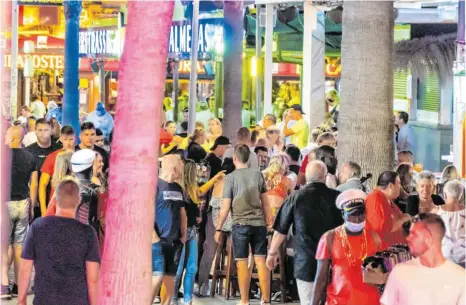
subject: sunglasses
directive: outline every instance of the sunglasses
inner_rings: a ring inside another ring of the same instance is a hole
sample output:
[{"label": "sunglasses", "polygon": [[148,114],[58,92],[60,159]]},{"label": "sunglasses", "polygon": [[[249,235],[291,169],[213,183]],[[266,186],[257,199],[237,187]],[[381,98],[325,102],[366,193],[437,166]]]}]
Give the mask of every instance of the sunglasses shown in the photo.
[{"label": "sunglasses", "polygon": [[432,235],[432,233],[430,229],[429,230],[428,226],[422,221],[428,218],[428,215],[425,213],[421,213],[412,218],[412,220],[408,223],[410,223],[410,227],[417,223],[421,223],[424,229],[425,229],[430,233],[428,234]]}]

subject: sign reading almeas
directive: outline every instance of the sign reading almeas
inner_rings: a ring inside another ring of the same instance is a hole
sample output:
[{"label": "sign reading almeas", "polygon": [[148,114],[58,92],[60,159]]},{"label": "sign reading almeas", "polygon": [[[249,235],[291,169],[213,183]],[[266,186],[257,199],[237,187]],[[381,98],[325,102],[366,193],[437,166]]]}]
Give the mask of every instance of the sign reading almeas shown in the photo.
[{"label": "sign reading almeas", "polygon": [[[182,22],[175,22],[171,27],[169,38],[169,50],[170,58],[174,56],[178,58],[189,59],[192,48],[192,26],[189,20]],[[199,19],[199,28],[198,32],[199,36],[198,41],[198,49],[199,53],[211,53],[215,52],[216,44],[223,43],[223,20],[219,18],[214,18],[210,19]]]},{"label": "sign reading almeas", "polygon": [[80,31],[79,36],[79,53],[80,57],[90,57],[95,56],[104,55],[108,57],[119,57],[121,52],[121,48],[120,37],[119,31],[115,30],[91,30],[89,31]]}]

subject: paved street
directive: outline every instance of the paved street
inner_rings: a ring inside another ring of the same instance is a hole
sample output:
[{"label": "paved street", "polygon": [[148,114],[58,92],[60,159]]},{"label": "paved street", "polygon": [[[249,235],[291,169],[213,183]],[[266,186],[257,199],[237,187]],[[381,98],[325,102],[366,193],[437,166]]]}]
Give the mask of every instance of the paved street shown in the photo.
[{"label": "paved street", "polygon": [[[222,298],[203,298],[201,299],[195,299],[194,301],[194,305],[216,305],[218,304],[233,305],[237,304],[239,301],[239,299],[232,300],[226,301]],[[10,301],[2,301],[0,304],[3,305],[15,305],[16,303],[16,299],[14,299]],[[251,301],[251,305],[259,305],[260,303],[259,301],[253,300],[255,301]],[[32,305],[32,301],[33,297],[31,295],[28,300],[28,305]],[[297,303],[278,303],[273,302],[276,304],[288,305],[293,304],[299,304]],[[182,304],[181,302],[180,305]]]}]

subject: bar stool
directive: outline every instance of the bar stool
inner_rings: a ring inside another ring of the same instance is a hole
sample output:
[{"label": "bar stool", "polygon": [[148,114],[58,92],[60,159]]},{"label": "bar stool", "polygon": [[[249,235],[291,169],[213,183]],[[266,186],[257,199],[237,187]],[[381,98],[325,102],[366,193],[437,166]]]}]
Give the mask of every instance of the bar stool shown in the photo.
[{"label": "bar stool", "polygon": [[225,299],[229,301],[231,294],[230,289],[233,276],[233,269],[234,265],[233,252],[232,246],[231,237],[230,233],[222,232],[219,244],[217,244],[215,259],[214,264],[214,271],[212,277],[212,282],[210,295],[213,297],[215,296],[215,292],[218,282],[218,294],[222,296],[223,286],[223,278],[225,281]]}]

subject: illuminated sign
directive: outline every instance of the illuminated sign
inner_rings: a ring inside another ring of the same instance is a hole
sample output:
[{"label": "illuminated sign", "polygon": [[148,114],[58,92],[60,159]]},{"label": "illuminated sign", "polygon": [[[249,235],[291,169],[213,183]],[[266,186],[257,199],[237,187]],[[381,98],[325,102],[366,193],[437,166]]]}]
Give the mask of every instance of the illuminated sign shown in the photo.
[{"label": "illuminated sign", "polygon": [[[180,61],[179,64],[178,70],[180,74],[185,73],[190,73],[191,69],[192,66],[191,61]],[[203,63],[202,61],[198,61],[197,64],[197,73],[200,74],[205,74],[205,71],[203,67]]]},{"label": "illuminated sign", "polygon": [[89,31],[80,31],[79,36],[79,53],[80,57],[91,57],[100,55],[104,55],[110,57],[119,57],[121,53],[120,35],[118,30],[91,30]]},{"label": "illuminated sign", "polygon": [[44,6],[62,6],[63,4],[63,0],[19,0],[18,3],[18,5],[25,5]]},{"label": "illuminated sign", "polygon": [[[64,55],[42,55],[34,54],[36,55],[31,55],[34,69],[64,69]],[[11,60],[11,54],[4,54],[4,68],[11,68],[12,65]],[[26,55],[17,55],[17,63],[19,68],[23,68],[24,66]]]},{"label": "illuminated sign", "polygon": [[[223,20],[218,18],[214,18],[210,19],[201,19],[199,22],[199,29],[198,50],[200,54],[200,58],[210,57],[210,53],[214,52],[217,44],[223,43]],[[177,22],[172,24],[169,37],[169,58],[190,59],[192,47],[192,28],[191,23],[181,22]]]},{"label": "illuminated sign", "polygon": [[340,77],[342,68],[341,63],[341,58],[339,57],[330,57],[326,56],[325,59],[325,76],[328,77]]}]

